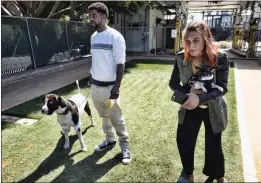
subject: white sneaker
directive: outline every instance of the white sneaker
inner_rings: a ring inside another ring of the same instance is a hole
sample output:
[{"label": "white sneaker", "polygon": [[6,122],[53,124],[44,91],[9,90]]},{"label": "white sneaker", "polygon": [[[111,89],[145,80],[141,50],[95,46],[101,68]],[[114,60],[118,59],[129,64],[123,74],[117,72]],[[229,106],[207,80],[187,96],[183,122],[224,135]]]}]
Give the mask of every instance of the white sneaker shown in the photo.
[{"label": "white sneaker", "polygon": [[115,147],[116,143],[116,141],[112,142],[108,142],[106,139],[105,141],[95,147],[95,151],[100,152],[101,152],[107,149]]},{"label": "white sneaker", "polygon": [[122,152],[122,163],[126,165],[130,163],[131,159],[130,153],[129,149],[124,149]]}]

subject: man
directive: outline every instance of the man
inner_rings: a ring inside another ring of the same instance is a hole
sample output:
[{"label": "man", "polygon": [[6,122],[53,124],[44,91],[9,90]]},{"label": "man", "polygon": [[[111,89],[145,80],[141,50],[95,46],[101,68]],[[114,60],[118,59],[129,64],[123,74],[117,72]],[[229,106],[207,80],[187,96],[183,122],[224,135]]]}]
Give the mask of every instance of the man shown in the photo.
[{"label": "man", "polygon": [[[115,130],[119,140],[119,144],[122,150],[122,164],[129,164],[131,158],[129,148],[129,137],[125,125],[125,121],[122,115],[122,111],[120,107],[120,97],[119,97],[121,81],[124,73],[125,53],[126,50],[125,41],[122,35],[117,31],[107,25],[107,18],[109,14],[107,6],[105,4],[97,2],[92,4],[88,7],[90,22],[95,29],[96,30],[91,37],[91,44],[92,66],[90,71],[91,75],[90,84],[91,82],[91,93],[94,106],[102,119],[103,130],[106,135],[106,140],[95,148],[96,151],[103,151],[112,148],[116,145],[116,139]],[[114,104],[110,107],[106,106],[106,101],[109,99],[114,100]]]}]

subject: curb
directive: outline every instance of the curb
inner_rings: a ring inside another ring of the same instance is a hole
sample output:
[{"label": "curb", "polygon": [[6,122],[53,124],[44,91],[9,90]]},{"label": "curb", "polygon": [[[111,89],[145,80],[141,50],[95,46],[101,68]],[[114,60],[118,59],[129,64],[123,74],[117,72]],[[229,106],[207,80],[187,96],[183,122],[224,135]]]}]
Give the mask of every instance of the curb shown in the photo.
[{"label": "curb", "polygon": [[257,176],[254,161],[253,154],[250,143],[250,139],[247,130],[247,123],[245,113],[244,104],[243,106],[242,92],[240,86],[240,82],[238,78],[238,64],[239,63],[235,62],[235,73],[234,71],[235,79],[236,96],[237,100],[237,115],[239,126],[240,135],[241,141],[242,157],[243,161],[244,181],[247,182],[257,182]]},{"label": "curb", "polygon": [[246,55],[244,55],[240,53],[239,53],[233,49],[228,49],[226,50],[237,57],[232,57],[228,59],[233,59],[248,60],[261,60],[261,57],[249,58],[246,57]]},{"label": "curb", "polygon": [[92,60],[89,58],[79,61],[72,61],[68,63],[62,63],[54,65],[49,65],[41,68],[30,70],[25,71],[21,73],[17,73],[17,75],[9,76],[5,78],[2,78],[2,86],[15,82],[16,82],[22,79],[29,78],[31,77],[40,75],[53,72],[59,70],[61,70],[67,67],[81,65],[87,63]]}]

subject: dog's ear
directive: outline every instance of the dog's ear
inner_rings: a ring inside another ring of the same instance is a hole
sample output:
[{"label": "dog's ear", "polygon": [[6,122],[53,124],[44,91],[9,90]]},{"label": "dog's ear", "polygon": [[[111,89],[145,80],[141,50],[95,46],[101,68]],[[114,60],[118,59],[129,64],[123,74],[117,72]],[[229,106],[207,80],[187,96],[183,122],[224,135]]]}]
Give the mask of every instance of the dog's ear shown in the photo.
[{"label": "dog's ear", "polygon": [[57,99],[59,105],[63,108],[66,107],[66,103],[59,95]]},{"label": "dog's ear", "polygon": [[212,74],[215,73],[216,69],[212,68],[211,71]]},{"label": "dog's ear", "polygon": [[216,71],[218,68],[218,66],[213,66],[215,67],[211,67],[211,73],[217,72]]}]

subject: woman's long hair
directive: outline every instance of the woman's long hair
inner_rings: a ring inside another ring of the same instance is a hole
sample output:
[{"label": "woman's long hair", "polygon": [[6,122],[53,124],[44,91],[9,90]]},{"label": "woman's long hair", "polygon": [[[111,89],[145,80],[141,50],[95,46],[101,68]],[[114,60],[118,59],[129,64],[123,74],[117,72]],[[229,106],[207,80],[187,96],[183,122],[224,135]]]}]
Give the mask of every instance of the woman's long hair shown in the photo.
[{"label": "woman's long hair", "polygon": [[205,44],[202,55],[206,57],[208,61],[211,66],[217,66],[216,59],[218,51],[218,47],[215,43],[209,27],[208,26],[205,21],[202,21],[196,20],[191,22],[186,26],[186,27],[183,34],[183,38],[184,54],[184,59],[188,61],[192,61],[192,57],[188,51],[188,47],[185,40],[187,36],[188,32],[192,31],[196,31],[200,33],[202,36],[204,40]]}]

